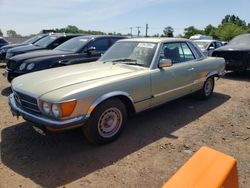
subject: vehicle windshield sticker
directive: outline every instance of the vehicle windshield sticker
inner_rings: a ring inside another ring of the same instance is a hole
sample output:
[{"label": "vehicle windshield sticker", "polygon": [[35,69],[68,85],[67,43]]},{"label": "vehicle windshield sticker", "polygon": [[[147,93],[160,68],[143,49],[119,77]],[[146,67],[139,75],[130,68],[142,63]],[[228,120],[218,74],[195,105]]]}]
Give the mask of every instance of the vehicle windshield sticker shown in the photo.
[{"label": "vehicle windshield sticker", "polygon": [[137,47],[146,48],[154,48],[155,44],[149,43],[139,43]]},{"label": "vehicle windshield sticker", "polygon": [[78,41],[85,42],[89,39],[81,39]]},{"label": "vehicle windshield sticker", "polygon": [[52,39],[56,39],[58,37],[52,37],[54,36],[50,37]]}]

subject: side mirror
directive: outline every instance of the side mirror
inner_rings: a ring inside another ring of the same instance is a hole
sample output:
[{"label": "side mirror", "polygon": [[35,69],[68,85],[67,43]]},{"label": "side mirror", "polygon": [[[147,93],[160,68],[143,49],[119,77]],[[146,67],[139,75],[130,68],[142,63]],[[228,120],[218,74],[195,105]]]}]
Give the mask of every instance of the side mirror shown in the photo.
[{"label": "side mirror", "polygon": [[159,68],[171,67],[173,64],[172,65],[172,60],[170,59],[161,59],[159,62],[159,66],[158,64]]},{"label": "side mirror", "polygon": [[91,46],[91,47],[88,48],[87,51],[88,54],[91,54],[96,51],[96,47]]},{"label": "side mirror", "polygon": [[212,46],[207,49],[209,50],[214,50],[216,48]]}]

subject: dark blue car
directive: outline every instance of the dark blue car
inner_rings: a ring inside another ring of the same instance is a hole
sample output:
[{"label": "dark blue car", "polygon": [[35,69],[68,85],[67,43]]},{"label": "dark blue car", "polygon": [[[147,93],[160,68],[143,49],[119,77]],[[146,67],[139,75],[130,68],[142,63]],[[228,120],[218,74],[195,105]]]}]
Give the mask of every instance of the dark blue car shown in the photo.
[{"label": "dark blue car", "polygon": [[0,48],[0,60],[5,60],[5,58],[7,51],[8,50],[15,47],[26,46],[32,44],[33,44],[43,38],[49,35],[47,34],[40,34],[42,35],[37,35],[30,38],[21,43],[8,44],[1,47]]},{"label": "dark blue car", "polygon": [[95,61],[110,47],[119,39],[123,39],[126,37],[116,36],[111,36],[105,35],[97,36],[92,35],[88,36],[81,36],[71,39],[52,50],[42,50],[23,54],[19,55],[13,57],[8,60],[6,69],[4,74],[10,82],[14,78],[20,75],[50,68],[68,65],[88,62]]},{"label": "dark blue car", "polygon": [[6,56],[5,60],[6,62],[12,57],[16,55],[17,55],[33,51],[48,49],[53,49],[60,45],[61,44],[74,37],[81,36],[78,34],[62,34],[58,33],[60,34],[51,34],[45,37],[31,45],[16,47],[8,50]]}]

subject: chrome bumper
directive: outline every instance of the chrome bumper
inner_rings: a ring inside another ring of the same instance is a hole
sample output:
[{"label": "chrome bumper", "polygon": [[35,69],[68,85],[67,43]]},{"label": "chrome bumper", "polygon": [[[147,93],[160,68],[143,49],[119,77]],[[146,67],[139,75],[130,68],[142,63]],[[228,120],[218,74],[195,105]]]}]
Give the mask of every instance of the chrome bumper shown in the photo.
[{"label": "chrome bumper", "polygon": [[87,119],[84,115],[68,119],[62,120],[58,120],[48,119],[48,118],[41,115],[33,114],[28,112],[24,110],[20,107],[18,106],[14,97],[14,94],[11,94],[8,98],[8,102],[12,112],[13,116],[17,116],[17,117],[21,116],[26,120],[32,122],[36,124],[41,125],[48,127],[50,127],[56,129],[69,129],[74,127],[79,126],[84,124],[88,118]]},{"label": "chrome bumper", "polygon": [[226,73],[225,69],[224,71],[218,73],[219,78],[223,77]]}]

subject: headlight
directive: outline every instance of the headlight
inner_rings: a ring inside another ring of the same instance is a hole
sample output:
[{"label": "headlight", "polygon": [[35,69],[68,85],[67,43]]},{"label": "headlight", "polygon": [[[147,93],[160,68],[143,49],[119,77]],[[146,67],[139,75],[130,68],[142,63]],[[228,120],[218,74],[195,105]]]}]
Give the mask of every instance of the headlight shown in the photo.
[{"label": "headlight", "polygon": [[53,104],[51,110],[52,108],[52,112],[55,117],[59,117],[60,115],[60,110],[59,105],[55,104]]},{"label": "headlight", "polygon": [[26,66],[26,63],[22,63],[19,67],[19,70],[24,70]]},{"label": "headlight", "polygon": [[70,101],[59,103],[52,104],[47,102],[43,101],[40,102],[42,110],[46,115],[48,115],[52,116],[56,118],[61,118],[66,117],[71,115],[75,108],[77,101],[75,100],[71,100],[73,101]]},{"label": "headlight", "polygon": [[30,65],[29,63],[26,69],[28,70],[32,70],[35,66],[35,64],[34,63],[30,63]]},{"label": "headlight", "polygon": [[50,114],[51,110],[51,105],[49,103],[45,102],[42,103],[42,107],[43,111],[47,114]]}]

